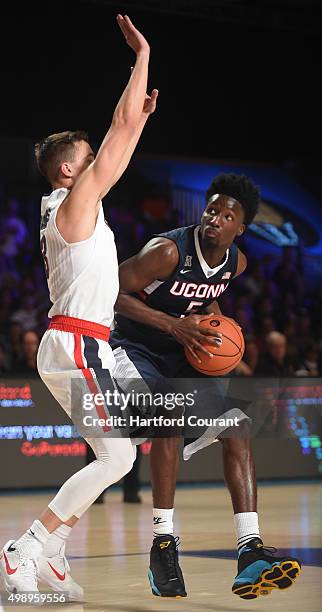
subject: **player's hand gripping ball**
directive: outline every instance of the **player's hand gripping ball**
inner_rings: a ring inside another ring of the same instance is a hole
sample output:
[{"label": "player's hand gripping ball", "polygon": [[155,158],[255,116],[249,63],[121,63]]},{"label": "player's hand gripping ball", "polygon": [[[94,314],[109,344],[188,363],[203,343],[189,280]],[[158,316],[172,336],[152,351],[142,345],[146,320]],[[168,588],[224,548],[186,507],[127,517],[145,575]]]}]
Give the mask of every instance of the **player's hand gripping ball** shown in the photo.
[{"label": "player's hand gripping ball", "polygon": [[211,342],[210,337],[205,336],[206,341],[203,344],[207,351],[213,354],[213,357],[208,356],[204,353],[195,349],[201,362],[197,361],[185,346],[185,354],[188,361],[197,371],[210,376],[220,376],[228,373],[237,367],[243,356],[245,347],[244,338],[240,327],[230,318],[220,315],[215,315],[211,318],[202,320],[199,325],[204,328],[214,329],[222,334],[222,344],[218,346]]}]

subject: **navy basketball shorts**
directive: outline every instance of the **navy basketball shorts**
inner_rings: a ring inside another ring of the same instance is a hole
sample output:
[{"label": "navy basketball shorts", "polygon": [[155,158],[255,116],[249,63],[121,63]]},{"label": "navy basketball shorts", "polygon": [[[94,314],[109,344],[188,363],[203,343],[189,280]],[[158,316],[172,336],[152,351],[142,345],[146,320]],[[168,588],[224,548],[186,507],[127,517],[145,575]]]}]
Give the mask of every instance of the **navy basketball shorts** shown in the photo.
[{"label": "navy basketball shorts", "polygon": [[110,341],[116,364],[113,374],[113,378],[121,390],[130,392],[134,389],[140,394],[149,391],[153,397],[173,398],[176,404],[166,401],[161,405],[143,405],[139,402],[132,407],[133,413],[148,418],[163,416],[176,420],[172,427],[163,427],[159,423],[140,428],[136,431],[133,427],[131,435],[135,437],[146,438],[180,436],[184,438],[183,456],[186,461],[191,455],[226,435],[238,435],[241,431],[236,428],[250,421],[243,401],[232,401],[227,392],[231,384],[231,379],[223,377],[217,378],[206,376],[198,372],[188,363],[182,346],[178,343],[160,351],[151,348],[142,343],[135,342],[122,336],[118,328],[111,333]]}]

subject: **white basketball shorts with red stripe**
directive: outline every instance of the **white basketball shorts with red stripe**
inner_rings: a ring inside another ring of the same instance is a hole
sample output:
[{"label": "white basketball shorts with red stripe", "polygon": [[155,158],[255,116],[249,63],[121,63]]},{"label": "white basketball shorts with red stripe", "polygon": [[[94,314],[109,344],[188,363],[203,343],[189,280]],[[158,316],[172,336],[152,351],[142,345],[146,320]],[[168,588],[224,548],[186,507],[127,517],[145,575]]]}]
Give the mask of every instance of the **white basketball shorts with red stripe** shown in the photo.
[{"label": "white basketball shorts with red stripe", "polygon": [[38,350],[37,363],[39,375],[52,394],[70,417],[72,412],[71,383],[72,379],[79,377],[86,381],[89,392],[94,393],[98,391],[96,383],[100,372],[104,371],[105,375],[112,372],[115,366],[115,361],[112,350],[108,342],[110,330],[106,326],[72,317],[60,316],[54,316],[42,339]]}]

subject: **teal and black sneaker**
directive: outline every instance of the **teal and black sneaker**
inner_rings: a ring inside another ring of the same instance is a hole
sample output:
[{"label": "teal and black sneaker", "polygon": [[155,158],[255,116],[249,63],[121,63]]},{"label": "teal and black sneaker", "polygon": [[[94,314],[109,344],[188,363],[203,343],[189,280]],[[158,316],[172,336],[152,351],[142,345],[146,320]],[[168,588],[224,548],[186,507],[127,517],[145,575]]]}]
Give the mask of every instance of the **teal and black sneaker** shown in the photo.
[{"label": "teal and black sneaker", "polygon": [[301,564],[297,559],[290,557],[277,557],[273,555],[278,551],[274,548],[264,548],[261,538],[254,538],[239,550],[238,567],[238,572],[231,590],[237,595],[244,599],[254,599],[262,595],[269,595],[273,589],[285,589],[293,585],[301,570]]},{"label": "teal and black sneaker", "polygon": [[163,535],[154,538],[150,554],[150,565],[148,575],[153,594],[162,597],[181,598],[187,596],[183,577],[181,569],[179,565],[178,556],[178,552],[179,538],[172,535]]}]

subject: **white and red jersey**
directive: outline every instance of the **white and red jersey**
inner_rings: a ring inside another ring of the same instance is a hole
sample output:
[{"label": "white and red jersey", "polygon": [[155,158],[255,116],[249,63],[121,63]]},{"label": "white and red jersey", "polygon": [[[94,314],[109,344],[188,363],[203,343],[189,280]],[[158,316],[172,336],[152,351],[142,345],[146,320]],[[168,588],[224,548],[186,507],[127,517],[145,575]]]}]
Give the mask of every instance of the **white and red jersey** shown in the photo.
[{"label": "white and red jersey", "polygon": [[55,189],[49,196],[43,196],[41,203],[41,214],[40,243],[45,265],[49,291],[52,304],[48,316],[63,315],[93,322],[110,327],[114,317],[114,306],[119,289],[117,253],[113,233],[106,223],[104,217],[103,209],[101,203],[94,233],[90,238],[76,243],[67,243],[59,232],[56,223],[56,216],[59,207],[68,194],[68,188]]}]

